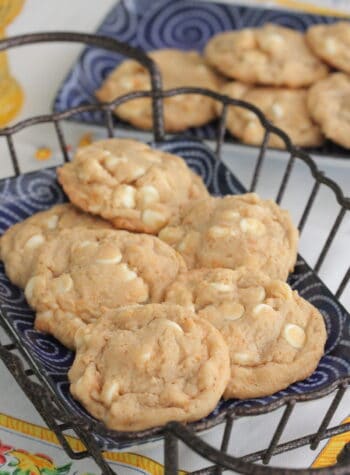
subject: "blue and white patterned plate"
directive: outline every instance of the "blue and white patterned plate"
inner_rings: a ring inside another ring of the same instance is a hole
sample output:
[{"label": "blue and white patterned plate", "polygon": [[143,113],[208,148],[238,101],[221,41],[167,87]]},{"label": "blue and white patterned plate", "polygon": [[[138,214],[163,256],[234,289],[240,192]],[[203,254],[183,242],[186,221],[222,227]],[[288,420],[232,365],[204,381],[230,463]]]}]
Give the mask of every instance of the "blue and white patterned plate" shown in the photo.
[{"label": "blue and white patterned plate", "polygon": [[[350,375],[350,317],[330,292],[300,256],[295,271],[290,278],[291,286],[321,311],[326,322],[328,337],[325,354],[317,369],[311,377],[269,397],[242,401],[235,400],[221,401],[213,412],[204,420],[191,424],[195,430],[204,428],[203,422],[213,425],[221,420],[227,410],[238,407],[242,410],[254,407],[265,408],[267,412],[272,404],[282,404],[288,396],[308,395],[311,399],[314,392],[329,388],[341,378]],[[34,313],[27,305],[22,291],[10,283],[4,272],[4,268],[0,264],[0,317],[39,367],[48,384],[72,414],[82,416],[84,420],[93,421],[92,417],[76,402],[71,398],[68,388],[67,372],[73,360],[73,353],[64,347],[53,338],[33,329]],[[0,235],[11,225],[53,205],[65,201],[65,196],[57,182],[54,169],[48,169],[0,181]],[[241,193],[245,190],[224,164],[217,161],[209,148],[195,140],[167,141],[160,148],[181,156],[204,180],[211,193],[217,195]],[[122,448],[159,437],[155,431],[148,433],[146,438],[139,434],[136,440],[126,439],[101,427],[95,437],[104,449],[115,447]]]},{"label": "blue and white patterned plate", "polygon": [[[228,30],[259,26],[267,22],[276,23],[303,31],[310,25],[320,23],[332,23],[340,18],[306,14],[283,10],[250,7],[189,0],[121,0],[110,11],[98,29],[96,33],[114,38],[147,51],[163,48],[173,48],[202,51],[208,40],[217,33]],[[60,112],[84,104],[96,103],[94,92],[108,75],[124,57],[95,47],[87,47],[83,52],[61,86],[54,103],[54,110]],[[217,125],[216,121],[203,127],[191,129],[185,134],[193,137],[216,140]],[[322,148],[316,149],[318,153],[343,157],[349,156],[349,151],[337,146],[331,142],[327,142]],[[74,120],[95,124],[104,124],[104,117],[99,111],[83,113],[75,116]],[[115,123],[124,128],[131,128],[131,126],[115,118]],[[228,133],[227,140],[235,141]]]}]

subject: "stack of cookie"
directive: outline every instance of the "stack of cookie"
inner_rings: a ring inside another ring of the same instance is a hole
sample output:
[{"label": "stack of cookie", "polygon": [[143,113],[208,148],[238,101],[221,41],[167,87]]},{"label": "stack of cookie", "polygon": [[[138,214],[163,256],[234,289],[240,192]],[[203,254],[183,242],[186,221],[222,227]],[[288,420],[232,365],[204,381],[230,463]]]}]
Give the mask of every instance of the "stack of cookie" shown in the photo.
[{"label": "stack of cookie", "polygon": [[[164,89],[183,87],[203,87],[254,104],[278,127],[287,133],[295,145],[305,147],[320,147],[327,137],[343,147],[350,148],[349,120],[350,112],[350,52],[350,22],[339,22],[331,25],[318,25],[310,27],[306,34],[274,24],[266,24],[262,27],[223,32],[211,38],[207,44],[202,58],[198,53],[166,49],[149,53],[162,73]],[[209,97],[192,94],[178,95],[164,100],[165,129],[174,132],[204,125],[220,115],[222,106]],[[96,93],[97,99],[108,102],[126,93],[150,89],[150,80],[147,71],[135,61],[128,60],[122,63],[109,75]],[[255,114],[243,108],[231,107],[228,112],[227,127],[233,136],[247,144],[261,145],[265,130]],[[148,129],[152,128],[152,113],[149,98],[131,100],[115,109],[117,116],[139,128]],[[278,148],[284,147],[284,143],[278,136],[271,134],[269,145]],[[330,66],[343,72],[331,74]]]},{"label": "stack of cookie", "polygon": [[324,321],[317,309],[300,297],[285,281],[296,260],[298,234],[288,213],[271,201],[263,201],[255,194],[215,197],[209,195],[201,179],[191,171],[180,157],[154,149],[140,142],[124,139],[110,139],[96,142],[79,150],[71,162],[58,169],[58,179],[73,204],[60,204],[11,227],[1,238],[1,255],[9,279],[24,289],[28,303],[36,312],[35,327],[52,335],[77,353],[69,374],[71,392],[91,414],[114,430],[139,430],[163,424],[171,420],[188,422],[205,417],[214,409],[220,398],[252,398],[271,394],[309,376],[315,369],[323,353],[326,336]]}]

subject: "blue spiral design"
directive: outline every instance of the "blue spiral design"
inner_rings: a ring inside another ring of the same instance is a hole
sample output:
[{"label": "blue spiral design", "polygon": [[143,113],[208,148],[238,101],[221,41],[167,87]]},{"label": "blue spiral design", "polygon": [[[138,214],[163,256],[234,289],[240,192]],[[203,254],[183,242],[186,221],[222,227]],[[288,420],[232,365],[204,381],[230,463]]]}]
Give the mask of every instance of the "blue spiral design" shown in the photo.
[{"label": "blue spiral design", "polygon": [[175,2],[171,1],[156,3],[154,7],[146,11],[139,23],[137,38],[137,43],[142,46],[145,50],[150,50],[159,48],[160,43],[163,48],[176,48],[186,50],[193,49],[201,51],[212,36],[221,31],[232,28],[232,24],[227,14],[227,7],[209,4],[199,2],[195,4],[193,2],[185,0]]},{"label": "blue spiral design", "polygon": [[[289,280],[292,286],[305,298],[319,308],[325,319],[328,334],[327,351],[315,372],[307,379],[292,385],[286,389],[268,397],[242,401],[235,400],[221,401],[215,409],[207,418],[213,420],[228,409],[266,406],[288,395],[308,394],[331,385],[341,377],[350,375],[350,317],[299,255],[295,271]],[[6,319],[1,315],[5,324],[10,326],[46,375],[50,384],[73,414],[77,414],[89,420],[93,420],[79,403],[73,400],[69,392],[67,373],[73,359],[73,353],[64,347],[51,336],[36,331],[33,327],[35,315],[26,303],[23,292],[9,282],[4,272],[4,267],[0,263],[0,310],[6,315]],[[6,197],[0,204],[0,230],[5,229],[35,211],[43,209],[63,200],[63,195],[57,184],[55,170],[46,170],[7,180],[3,187],[6,191]],[[160,146],[162,150],[182,156],[193,169],[201,175],[212,193],[220,195],[243,192],[244,188],[223,163],[216,160],[215,155],[206,145],[195,140],[183,139],[167,141]],[[117,446],[120,448],[129,446],[135,442],[118,443],[113,438],[95,434],[96,439],[101,447],[108,448]],[[196,422],[191,426],[196,429]]]}]

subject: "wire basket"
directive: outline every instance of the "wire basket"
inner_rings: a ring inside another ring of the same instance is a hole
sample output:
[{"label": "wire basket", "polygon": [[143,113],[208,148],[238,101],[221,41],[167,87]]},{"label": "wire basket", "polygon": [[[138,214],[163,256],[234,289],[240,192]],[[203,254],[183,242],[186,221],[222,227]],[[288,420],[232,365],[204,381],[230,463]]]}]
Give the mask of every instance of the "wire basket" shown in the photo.
[{"label": "wire basket", "polygon": [[[270,134],[277,134],[284,142],[286,150],[285,165],[277,191],[276,202],[281,203],[293,175],[296,164],[303,163],[308,170],[311,182],[306,202],[301,209],[299,227],[301,233],[305,227],[320,190],[328,189],[336,200],[338,211],[332,218],[331,227],[312,269],[318,274],[331,250],[339,229],[350,207],[350,199],[344,196],[339,186],[320,171],[311,157],[303,151],[293,146],[288,136],[269,122],[259,110],[252,105],[205,89],[195,88],[180,88],[163,92],[160,74],[154,62],[141,51],[107,37],[74,33],[38,33],[10,38],[0,42],[0,51],[17,46],[45,42],[80,42],[117,52],[139,61],[150,73],[152,90],[130,93],[107,104],[88,104],[65,111],[26,119],[12,126],[0,129],[0,136],[6,140],[15,176],[19,176],[21,172],[14,136],[26,128],[40,124],[51,124],[56,134],[64,162],[70,160],[61,122],[79,113],[98,110],[104,113],[108,137],[114,137],[113,109],[117,106],[133,99],[144,97],[151,97],[153,113],[153,139],[156,144],[163,144],[166,138],[163,120],[163,99],[180,94],[198,94],[215,99],[223,104],[215,146],[216,160],[221,161],[228,107],[233,106],[245,108],[256,114],[265,130],[264,138],[251,171],[250,191],[255,191],[262,175]],[[268,445],[265,449],[246,454],[242,457],[229,455],[227,451],[234,428],[234,422],[244,414],[239,408],[225,413],[221,420],[223,424],[221,444],[219,450],[205,442],[202,437],[188,426],[175,422],[167,424],[160,433],[164,439],[164,462],[166,475],[177,474],[180,464],[178,446],[180,441],[206,460],[206,467],[191,474],[218,474],[226,468],[240,473],[282,475],[323,473],[321,474],[346,474],[350,472],[350,449],[345,447],[336,467],[321,469],[286,469],[254,464],[259,460],[268,465],[272,456],[304,446],[315,449],[322,440],[350,430],[350,423],[329,427],[331,420],[343,397],[350,382],[350,376],[337,379],[334,384],[306,396],[302,394],[286,397],[269,406],[268,411],[283,406],[283,411]],[[101,449],[91,431],[91,425],[79,418],[73,417],[56,394],[51,391],[38,366],[6,324],[6,313],[0,304],[0,323],[8,333],[6,337],[0,336],[0,357],[19,385],[38,411],[48,426],[56,435],[67,455],[73,459],[93,458],[104,474],[114,473],[101,454]],[[334,392],[332,399],[322,418],[322,422],[315,432],[284,442],[280,441],[297,403],[321,397]],[[339,300],[347,287],[350,277],[350,267],[346,267],[344,275],[337,276],[339,284],[334,296]],[[72,430],[80,439],[86,449],[77,452],[72,449],[66,437]],[[245,416],[254,416],[266,413],[268,409],[261,407],[243,411]],[[209,428],[211,424],[203,422],[201,429]],[[97,422],[94,429],[102,426]]]}]

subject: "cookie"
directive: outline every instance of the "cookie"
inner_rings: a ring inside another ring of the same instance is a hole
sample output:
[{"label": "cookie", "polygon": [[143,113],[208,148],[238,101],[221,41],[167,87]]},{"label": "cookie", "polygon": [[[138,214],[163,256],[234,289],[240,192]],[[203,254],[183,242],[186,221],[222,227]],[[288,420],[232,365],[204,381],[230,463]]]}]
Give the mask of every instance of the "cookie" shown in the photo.
[{"label": "cookie", "polygon": [[110,223],[99,218],[87,214],[81,211],[70,204],[59,204],[45,211],[37,213],[21,222],[10,227],[3,235],[0,240],[1,259],[4,263],[6,273],[12,283],[24,288],[31,275],[39,254],[43,246],[51,239],[56,236],[61,230],[76,227],[81,227],[91,229],[113,229]]},{"label": "cookie", "polygon": [[50,333],[68,347],[74,348],[74,337],[77,329],[99,318],[104,311],[126,305],[138,303],[158,302],[162,300],[166,287],[172,283],[179,271],[185,270],[184,259],[170,247],[154,236],[114,230],[84,230],[80,229],[64,230],[54,239],[47,243],[39,255],[34,275],[28,282],[25,289],[25,295],[28,302],[36,311],[35,327],[39,330]]},{"label": "cookie", "polygon": [[214,67],[225,76],[251,84],[292,87],[293,88],[305,87],[324,77],[328,74],[328,67],[324,64],[313,54],[306,41],[303,34],[294,30],[274,24],[266,24],[259,28],[248,28],[237,31],[231,31],[220,33],[210,39],[205,48],[205,57],[210,65]]},{"label": "cookie", "polygon": [[283,281],[271,279],[265,275],[252,269],[242,268],[234,271],[227,269],[203,269],[193,270],[181,275],[168,289],[165,300],[170,303],[182,305],[195,311],[199,317],[205,319],[214,325],[221,333],[229,348],[231,369],[231,376],[224,394],[224,398],[251,398],[267,396],[283,389],[293,383],[304,379],[312,374],[324,352],[326,333],[324,321],[318,310],[302,298]]},{"label": "cookie", "polygon": [[229,378],[229,361],[228,348],[218,330],[204,320],[197,318],[193,312],[177,305],[152,304],[148,305],[127,307],[103,318],[78,333],[76,358],[69,372],[70,388],[72,394],[95,417],[103,421],[109,428],[122,431],[130,431],[141,430],[165,424],[170,421],[190,422],[206,416],[214,409],[223,393]]},{"label": "cookie", "polygon": [[201,179],[191,171],[184,161],[180,157],[162,151],[156,150],[141,142],[128,139],[108,139],[99,141],[78,150],[72,162],[66,164],[57,170],[58,180],[73,203],[82,209],[93,214],[99,215],[110,221],[115,227],[128,230],[155,234],[166,225],[170,218],[177,214],[180,207],[193,199],[209,195]]},{"label": "cookie", "polygon": [[311,26],[306,33],[306,39],[314,54],[331,66],[350,74],[350,23],[346,21],[341,21],[331,24],[322,24]]},{"label": "cookie", "polygon": [[[174,49],[163,49],[148,54],[158,65],[162,78],[164,90],[182,87],[198,87],[210,89],[216,91],[221,83],[220,79],[205,62],[203,58],[195,51],[182,51]],[[215,118],[214,100],[206,96],[193,94],[184,94],[164,99],[164,117],[165,131],[174,132],[182,131],[190,127],[202,126]],[[104,102],[109,102],[122,95],[136,91],[151,89],[149,73],[141,64],[133,60],[126,60],[118,66],[106,79],[96,93],[97,98]],[[141,129],[151,129],[153,124],[151,101],[149,98],[138,98],[123,104],[115,108],[115,113],[122,119]]]},{"label": "cookie", "polygon": [[[307,105],[307,90],[301,89],[273,88],[256,87],[237,82],[232,82],[223,87],[222,93],[236,99],[243,100],[252,104],[259,108],[272,123],[284,131],[296,146],[309,147],[320,146],[324,141],[324,137],[319,126],[311,118]],[[236,137],[245,143],[255,145],[261,145],[263,141],[265,133],[265,129],[261,124],[257,115],[246,109],[231,106],[228,110],[227,119],[227,129]],[[270,134],[269,146],[279,148],[285,148],[285,142],[275,134]],[[218,112],[220,113],[222,107],[218,105]]]},{"label": "cookie", "polygon": [[177,223],[166,227],[160,232],[159,237],[179,251],[184,258],[189,268],[214,267],[224,267],[232,269],[242,266],[246,266],[263,271],[271,277],[285,280],[294,267],[297,254],[298,233],[291,220],[289,213],[270,200],[262,200],[254,192],[243,195],[228,195],[221,198],[211,198],[199,201],[186,209]]},{"label": "cookie", "polygon": [[350,76],[343,73],[334,73],[327,78],[320,81],[310,88],[308,95],[308,106],[311,116],[320,126],[325,136],[340,145],[346,148],[350,148]]}]

